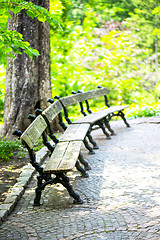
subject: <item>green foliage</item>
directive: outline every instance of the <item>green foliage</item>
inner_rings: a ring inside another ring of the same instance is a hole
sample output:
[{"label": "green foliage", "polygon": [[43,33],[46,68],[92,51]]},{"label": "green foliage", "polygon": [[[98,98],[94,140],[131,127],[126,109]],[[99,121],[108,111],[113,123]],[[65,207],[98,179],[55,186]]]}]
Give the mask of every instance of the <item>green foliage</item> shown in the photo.
[{"label": "green foliage", "polygon": [[23,149],[21,145],[20,141],[16,140],[17,141],[5,141],[1,140],[0,143],[0,161],[9,161],[12,157],[14,153],[14,151],[21,150],[19,151],[23,151]]},{"label": "green foliage", "polygon": [[[123,0],[115,1],[100,1],[76,1],[76,3],[68,7],[71,1],[60,1],[65,5],[61,6],[61,12],[58,18],[65,20],[65,27],[63,33],[59,31],[55,31],[51,38],[51,74],[53,91],[53,95],[65,96],[71,94],[71,91],[84,90],[84,91],[96,88],[98,84],[109,88],[111,93],[109,96],[111,104],[122,103],[128,104],[146,102],[151,103],[158,100],[160,95],[156,89],[159,84],[158,76],[158,72],[155,72],[155,56],[153,52],[155,48],[156,39],[153,34],[153,30],[155,27],[155,17],[152,12],[155,5],[153,0],[146,3],[140,0],[134,0],[129,3]],[[82,8],[84,14],[80,14]]]},{"label": "green foliage", "polygon": [[0,56],[2,56],[15,57],[15,54],[22,54],[22,49],[32,60],[33,55],[38,57],[39,55],[38,51],[35,49],[33,49],[31,48],[29,43],[24,41],[23,42],[23,38],[22,34],[18,33],[14,31],[9,30],[7,31],[1,32],[0,39]]},{"label": "green foliage", "polygon": [[54,25],[56,23],[57,25],[57,21],[53,18],[53,12],[52,14],[44,8],[40,6],[33,4],[34,3],[30,1],[20,0],[13,0],[7,1],[9,0],[2,0],[4,1],[0,3],[0,15],[4,15],[7,16],[12,19],[12,15],[9,13],[12,12],[15,14],[19,13],[20,11],[25,9],[28,16],[29,16],[32,18],[36,18],[40,21],[43,22],[48,21],[49,23]]},{"label": "green foliage", "polygon": [[23,37],[20,33],[14,32],[16,31],[7,30],[6,26],[8,17],[12,19],[12,14],[16,14],[23,10],[25,10],[29,17],[33,18],[31,19],[37,18],[39,21],[44,22],[46,21],[53,25],[59,24],[56,19],[56,14],[52,13],[52,14],[44,8],[40,6],[34,4],[30,1],[18,0],[12,0],[10,1],[6,0],[2,0],[4,1],[0,3],[0,23],[2,23],[0,29],[0,54],[1,58],[0,63],[5,63],[5,57],[15,57],[15,54],[22,54],[22,50],[32,59],[33,55],[34,56],[38,57],[39,55],[38,50],[34,49],[31,48],[29,43],[24,41],[23,42]]},{"label": "green foliage", "polygon": [[99,10],[100,13],[103,19],[107,19],[108,20],[113,19],[115,21],[123,21],[125,19],[129,17],[129,13],[134,11],[135,7],[134,1],[132,0],[133,1],[117,0],[109,0],[105,1],[105,3],[106,6],[103,5],[103,0],[101,4],[101,11]]},{"label": "green foliage", "polygon": [[154,11],[154,9],[156,6],[156,1],[152,0],[144,0],[146,1],[138,0],[132,0],[135,6],[134,11],[130,12],[129,15],[130,15],[128,19],[127,20],[127,26],[131,27],[132,29],[133,34],[136,34],[137,38],[137,40],[136,44],[137,44],[142,48],[149,48],[151,52],[149,53],[153,54],[155,52],[156,36],[154,35],[153,34],[154,29],[160,24],[160,20],[159,16],[155,16],[156,11]]},{"label": "green foliage", "polygon": [[160,116],[160,106],[159,102],[158,104],[154,103],[156,104],[149,105],[145,104],[137,105],[131,105],[129,109],[130,110],[127,110],[126,114],[127,118],[132,119],[140,117],[145,117]]},{"label": "green foliage", "polygon": [[43,147],[44,147],[42,139],[38,139],[38,141],[35,147],[34,146],[34,151],[38,151]]},{"label": "green foliage", "polygon": [[[160,15],[160,6],[156,7],[152,12],[155,16],[159,16]],[[160,38],[160,29],[159,28],[157,28],[157,25],[156,28],[154,29],[153,33],[155,36],[158,36],[158,38]],[[158,24],[157,24],[158,25]]]},{"label": "green foliage", "polygon": [[[145,89],[145,77],[146,65],[144,60],[148,54],[148,50],[142,50],[135,45],[131,32],[127,30],[125,31],[119,31],[113,29],[113,22],[105,22],[102,28],[94,28],[94,13],[88,12],[82,26],[76,26],[73,31],[67,35],[67,41],[61,40],[56,43],[57,34],[52,38],[54,43],[52,46],[52,63],[51,68],[52,72],[52,83],[54,90],[54,95],[57,94],[61,96],[65,96],[70,94],[73,89],[74,91],[81,90],[89,90],[95,88],[99,85],[107,86],[110,90],[112,95],[112,100],[127,103],[131,103],[136,100],[133,90],[141,92],[142,90],[142,81]],[[112,26],[111,31],[107,31],[111,24]],[[118,28],[123,28],[120,22]],[[67,49],[66,53],[65,55],[63,47]],[[151,69],[150,65],[146,66]],[[114,27],[117,28],[117,23]],[[89,27],[93,24],[92,28]]]}]

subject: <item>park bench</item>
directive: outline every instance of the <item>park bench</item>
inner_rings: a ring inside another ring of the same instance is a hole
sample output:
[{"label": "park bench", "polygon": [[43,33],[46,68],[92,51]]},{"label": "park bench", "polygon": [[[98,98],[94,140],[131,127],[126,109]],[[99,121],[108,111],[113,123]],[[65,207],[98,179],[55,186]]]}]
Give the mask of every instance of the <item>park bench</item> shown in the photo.
[{"label": "park bench", "polygon": [[[71,125],[79,124],[83,125],[84,124],[89,124],[90,126],[88,133],[88,137],[90,141],[93,145],[93,148],[96,149],[97,147],[96,143],[93,140],[90,133],[94,128],[95,125],[99,126],[108,139],[110,137],[109,133],[106,130],[106,128],[110,131],[111,135],[115,135],[114,131],[111,127],[109,122],[113,116],[120,116],[123,120],[127,127],[131,127],[130,126],[127,121],[123,112],[124,109],[128,107],[128,105],[124,105],[110,106],[108,102],[107,93],[108,95],[109,91],[106,87],[98,87],[97,89],[85,92],[78,91],[77,93],[73,92],[72,91],[73,95],[72,95],[65,97],[60,98],[60,97],[55,96],[56,99],[59,99],[63,107],[64,111],[64,115],[66,120],[68,124],[73,124]],[[80,110],[84,117],[80,118],[79,119],[75,121],[71,121],[68,114],[67,107],[79,103],[80,107]],[[89,101],[87,100],[94,99],[103,96],[104,98],[105,105],[105,109],[103,109],[93,113],[90,108]],[[87,114],[84,110],[84,103],[86,106]]]},{"label": "park bench", "polygon": [[[41,193],[48,184],[53,184],[60,183],[67,189],[69,194],[73,197],[75,203],[82,204],[83,202],[79,195],[74,191],[67,176],[67,172],[72,171],[75,166],[81,173],[83,177],[88,177],[88,175],[85,171],[90,169],[90,165],[85,161],[81,152],[81,147],[83,143],[91,153],[93,150],[89,145],[86,139],[87,136],[94,148],[98,147],[91,134],[94,125],[98,125],[107,137],[110,135],[106,132],[105,125],[112,134],[115,132],[110,128],[109,120],[114,116],[119,116],[123,119],[128,128],[129,126],[122,111],[129,106],[123,105],[110,107],[107,100],[108,88],[101,88],[86,92],[79,92],[73,95],[67,97],[59,98],[55,102],[50,99],[51,105],[43,111],[36,109],[37,116],[23,133],[16,130],[13,134],[20,136],[22,142],[26,147],[29,153],[31,164],[39,174],[37,177],[37,186],[35,193],[34,206],[40,205]],[[47,160],[46,165],[42,167],[36,161],[36,154],[34,151],[34,147],[41,136],[44,144],[48,148],[51,154]],[[105,104],[108,108],[92,113],[91,108],[90,110],[88,99],[94,99],[101,96],[104,96]],[[84,117],[72,122],[68,115],[67,107],[79,102],[81,111],[83,113]],[[58,115],[59,123],[65,131],[59,139],[53,134],[52,122]],[[86,104],[89,115],[84,112],[84,108],[83,101]],[[64,110],[64,116],[68,125],[67,127],[63,121],[62,110]],[[48,142],[48,135],[54,143]],[[85,169],[80,165],[84,165]]]},{"label": "park bench", "polygon": [[[92,144],[93,144],[95,150],[98,147],[96,143],[90,134],[90,124],[87,123],[82,125],[81,124],[72,125],[68,117],[69,123],[70,124],[66,126],[66,125],[63,121],[62,113],[60,112],[58,115],[59,123],[60,125],[63,129],[65,131],[61,138],[58,141],[63,142],[61,141],[76,140],[82,140],[85,146],[89,151],[89,154],[95,154],[92,147],[89,144],[86,138],[87,136]],[[46,113],[52,109],[52,104],[51,107],[44,111],[42,112],[40,109],[41,113],[46,120],[47,121],[50,134],[52,136],[53,133],[52,128],[51,126],[54,119],[54,116],[47,114],[49,113]],[[80,154],[80,162],[84,161],[83,162],[83,163],[85,166],[86,170],[90,170],[90,168],[87,164],[83,159],[81,152]],[[49,99],[48,102],[52,103],[53,105],[54,101],[53,99]],[[56,139],[54,140],[57,141]],[[68,121],[67,122],[68,124]]]},{"label": "park bench", "polygon": [[[54,141],[55,144],[64,142],[81,141],[82,141],[87,148],[89,147],[90,152],[92,153],[93,151],[93,149],[89,146],[87,141],[86,138],[87,133],[90,126],[88,125],[90,124],[85,124],[82,126],[78,124],[76,125],[72,125],[66,126],[62,119],[62,115],[61,112],[63,108],[61,104],[58,100],[55,103],[54,101],[50,99],[51,103],[52,103],[48,108],[43,111],[42,111],[39,109],[37,109],[39,113],[37,114],[41,114],[44,118],[46,121],[48,128],[50,138]],[[64,132],[60,138],[58,140],[53,133],[53,130],[51,125],[57,114],[58,111],[58,116],[59,122],[64,130]],[[81,164],[82,163],[84,166],[86,171],[91,169],[88,163],[88,162],[85,161],[81,152],[80,150],[78,158]],[[81,171],[83,177],[88,177],[88,175],[77,163],[77,167],[79,171]]]},{"label": "park bench", "polygon": [[[40,205],[41,193],[44,189],[46,185],[60,183],[67,189],[69,194],[74,198],[74,202],[80,204],[84,203],[79,196],[73,189],[66,174],[70,171],[75,167],[79,170],[84,177],[89,177],[85,169],[80,165],[79,161],[84,164],[86,169],[90,169],[88,163],[84,160],[82,155],[80,152],[83,141],[85,134],[82,132],[85,132],[88,126],[88,124],[83,125],[83,129],[79,132],[78,130],[76,138],[74,138],[72,132],[75,131],[75,128],[67,128],[66,133],[59,141],[52,132],[51,128],[50,123],[61,111],[62,107],[59,101],[57,101],[52,104],[39,115],[35,118],[29,126],[23,133],[16,130],[13,134],[19,136],[22,142],[26,147],[29,153],[30,159],[31,164],[36,170],[39,174],[37,177],[37,185],[35,197],[34,202],[34,206]],[[41,136],[42,136],[44,145],[50,150],[51,154],[44,167],[40,166],[36,161],[36,154],[34,151],[34,147]],[[57,144],[54,145],[48,141],[47,134],[49,135],[52,140]]]}]

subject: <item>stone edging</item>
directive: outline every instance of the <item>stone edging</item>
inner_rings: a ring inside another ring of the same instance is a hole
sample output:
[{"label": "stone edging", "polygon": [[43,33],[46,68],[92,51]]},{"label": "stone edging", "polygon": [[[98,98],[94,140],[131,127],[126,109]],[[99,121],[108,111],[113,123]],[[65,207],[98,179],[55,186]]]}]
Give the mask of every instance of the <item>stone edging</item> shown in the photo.
[{"label": "stone edging", "polygon": [[[22,196],[27,185],[30,181],[32,177],[35,172],[35,170],[29,162],[28,164],[23,167],[22,170],[22,171],[16,183],[13,187],[11,191],[8,195],[4,202],[1,204],[0,205],[0,225],[4,222],[7,216],[12,212],[16,205],[18,201],[21,197]],[[45,146],[44,148],[37,152],[36,157],[36,161],[41,165],[43,161],[47,156],[48,154],[48,150]]]}]

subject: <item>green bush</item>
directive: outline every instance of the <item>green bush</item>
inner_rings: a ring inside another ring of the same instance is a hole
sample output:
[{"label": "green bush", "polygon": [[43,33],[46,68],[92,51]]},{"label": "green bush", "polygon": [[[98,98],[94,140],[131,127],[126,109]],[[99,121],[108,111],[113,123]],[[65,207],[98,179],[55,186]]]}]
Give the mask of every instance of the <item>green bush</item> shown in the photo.
[{"label": "green bush", "polygon": [[128,111],[126,113],[127,118],[132,119],[140,117],[147,117],[156,116],[160,116],[160,104],[158,103],[159,104],[145,105],[132,105],[130,106]]},{"label": "green bush", "polygon": [[14,151],[20,150],[21,151],[23,150],[22,146],[19,140],[11,141],[7,140],[9,141],[5,141],[1,140],[0,143],[0,161],[8,161],[13,157]]}]

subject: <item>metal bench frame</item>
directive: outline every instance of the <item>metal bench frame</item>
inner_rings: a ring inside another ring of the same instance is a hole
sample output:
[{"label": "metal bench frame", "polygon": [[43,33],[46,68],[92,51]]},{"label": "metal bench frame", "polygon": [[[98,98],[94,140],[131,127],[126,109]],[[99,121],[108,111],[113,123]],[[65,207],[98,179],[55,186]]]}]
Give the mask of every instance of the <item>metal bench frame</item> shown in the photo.
[{"label": "metal bench frame", "polygon": [[[115,135],[114,131],[111,127],[109,121],[110,121],[112,117],[118,116],[122,118],[127,127],[131,127],[127,121],[123,112],[125,108],[129,107],[128,105],[124,105],[110,106],[108,102],[107,93],[108,95],[109,91],[106,87],[98,87],[98,89],[93,90],[85,92],[78,91],[77,93],[75,92],[71,92],[74,94],[69,96],[60,98],[60,97],[55,96],[55,98],[59,100],[61,103],[63,107],[64,112],[64,116],[68,124],[86,124],[86,123],[90,124],[90,128],[88,132],[87,136],[89,140],[93,145],[94,150],[98,147],[96,143],[93,139],[91,135],[91,131],[94,129],[93,126],[98,125],[102,130],[105,135],[106,135],[107,139],[111,139],[109,134],[106,130],[106,128],[110,131],[111,135]],[[97,98],[103,96],[105,105],[107,108],[104,109],[94,113],[91,110],[88,100]],[[69,117],[67,109],[67,107],[78,103],[80,106],[80,111],[83,115],[83,117],[77,120],[72,122]],[[84,110],[84,103],[86,106],[87,114]],[[61,126],[61,122],[59,122],[60,124]]]}]

